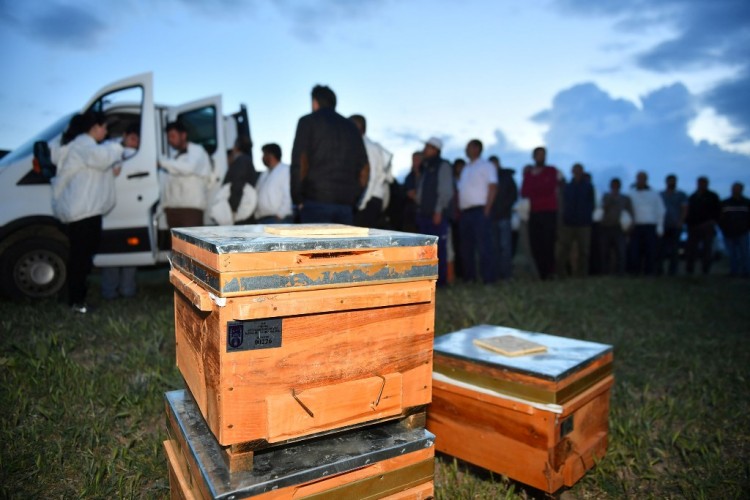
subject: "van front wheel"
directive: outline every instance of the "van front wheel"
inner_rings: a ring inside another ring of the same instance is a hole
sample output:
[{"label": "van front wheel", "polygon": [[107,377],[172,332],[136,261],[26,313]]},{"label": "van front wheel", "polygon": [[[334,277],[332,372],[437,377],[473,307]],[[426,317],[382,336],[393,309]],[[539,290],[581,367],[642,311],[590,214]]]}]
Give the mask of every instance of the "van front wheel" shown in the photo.
[{"label": "van front wheel", "polygon": [[0,271],[2,275],[3,290],[8,297],[16,299],[25,297],[34,298],[45,298],[54,296],[61,290],[66,280],[66,264],[68,251],[65,245],[57,240],[37,237],[20,241],[9,248],[4,252],[0,266]]}]

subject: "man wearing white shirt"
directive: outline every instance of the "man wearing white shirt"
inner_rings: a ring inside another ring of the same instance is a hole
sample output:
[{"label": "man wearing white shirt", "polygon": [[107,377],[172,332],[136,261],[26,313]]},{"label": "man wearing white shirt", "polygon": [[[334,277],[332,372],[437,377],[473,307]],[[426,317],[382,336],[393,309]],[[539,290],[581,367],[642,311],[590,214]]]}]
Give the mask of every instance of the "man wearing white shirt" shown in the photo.
[{"label": "man wearing white shirt", "polygon": [[173,122],[167,125],[167,139],[170,146],[178,152],[174,158],[160,157],[159,166],[167,173],[161,202],[166,214],[168,225],[172,227],[190,227],[203,225],[203,213],[207,206],[207,192],[211,171],[211,164],[208,154],[202,146],[188,141],[187,136],[187,131],[181,122]]},{"label": "man wearing white shirt", "polygon": [[369,139],[366,135],[366,118],[361,115],[351,115],[350,119],[358,128],[362,136],[370,168],[367,187],[358,205],[354,217],[354,225],[362,227],[376,227],[380,215],[384,208],[384,201],[388,187],[388,180],[391,164],[392,154],[379,144]]},{"label": "man wearing white shirt", "polygon": [[458,183],[458,195],[460,214],[460,233],[463,276],[466,281],[475,281],[475,252],[479,251],[479,261],[482,280],[485,284],[495,282],[495,276],[494,263],[492,257],[492,245],[491,212],[498,186],[498,174],[494,165],[480,157],[483,147],[481,141],[474,139],[467,144],[466,151],[469,163],[462,169]]},{"label": "man wearing white shirt", "polygon": [[281,162],[281,147],[273,143],[262,146],[262,160],[268,170],[260,175],[257,185],[258,199],[255,215],[257,222],[262,224],[277,223],[293,223],[293,213],[290,186],[290,165]]},{"label": "man wearing white shirt", "polygon": [[647,182],[648,178],[646,173],[642,171],[637,173],[636,183],[629,194],[633,212],[634,225],[630,238],[630,245],[629,252],[631,272],[635,274],[643,273],[647,275],[655,274],[656,257],[658,237],[663,234],[664,217],[666,210],[662,199],[659,193],[650,189]]}]

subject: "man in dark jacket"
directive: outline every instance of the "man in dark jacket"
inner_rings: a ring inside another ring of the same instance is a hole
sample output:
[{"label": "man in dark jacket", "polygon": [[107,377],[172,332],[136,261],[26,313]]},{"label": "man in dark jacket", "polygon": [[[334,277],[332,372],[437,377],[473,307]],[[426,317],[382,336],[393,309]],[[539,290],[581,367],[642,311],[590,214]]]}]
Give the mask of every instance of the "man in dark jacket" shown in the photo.
[{"label": "man in dark jacket", "polygon": [[744,185],[736,181],[732,186],[732,196],[722,201],[721,210],[720,227],[722,231],[726,248],[730,261],[730,275],[750,277],[750,199],[743,196]]},{"label": "man in dark jacket", "polygon": [[697,179],[697,190],[688,198],[688,209],[686,219],[686,223],[688,227],[688,238],[686,248],[686,270],[689,275],[693,273],[695,260],[700,250],[701,261],[703,274],[709,274],[713,255],[713,243],[715,235],[715,227],[719,220],[721,212],[721,207],[718,195],[708,189],[709,182],[707,177],[702,176]]},{"label": "man in dark jacket", "polygon": [[[252,143],[249,137],[238,137],[235,142],[231,154],[231,159],[223,183],[231,185],[230,190],[229,204],[233,213],[236,213],[241,203],[245,184],[249,184],[255,187],[260,174],[255,170],[251,154]],[[247,224],[252,221],[252,217],[242,221],[235,221],[235,224]]]},{"label": "man in dark jacket", "polygon": [[302,223],[331,223],[352,224],[354,208],[367,183],[369,170],[364,142],[354,123],[336,112],[336,96],[330,88],[318,85],[312,89],[312,112],[299,119],[293,146],[290,173],[291,192],[293,203],[300,208],[300,219]]},{"label": "man in dark jacket", "polygon": [[494,231],[496,235],[498,262],[498,278],[502,280],[510,279],[512,274],[513,241],[512,224],[512,212],[518,196],[518,189],[514,177],[514,170],[501,167],[500,158],[494,155],[489,157],[489,161],[494,164],[498,172],[498,185],[497,194],[494,200],[492,215],[495,227]]},{"label": "man in dark jacket", "polygon": [[[559,235],[559,251],[557,267],[557,275],[564,278],[567,274],[568,264],[570,264],[576,275],[581,277],[588,275],[588,269],[591,235],[592,215],[594,208],[595,197],[593,187],[584,177],[584,168],[579,162],[572,166],[572,180],[563,186],[563,213],[562,226]],[[575,258],[571,259],[571,252],[574,245],[576,246]]]},{"label": "man in dark jacket", "polygon": [[432,137],[425,144],[416,193],[417,213],[416,220],[418,229],[421,233],[438,236],[438,285],[443,285],[447,283],[448,257],[447,253],[448,237],[448,211],[451,206],[454,190],[451,164],[441,157],[442,141],[438,138]]}]

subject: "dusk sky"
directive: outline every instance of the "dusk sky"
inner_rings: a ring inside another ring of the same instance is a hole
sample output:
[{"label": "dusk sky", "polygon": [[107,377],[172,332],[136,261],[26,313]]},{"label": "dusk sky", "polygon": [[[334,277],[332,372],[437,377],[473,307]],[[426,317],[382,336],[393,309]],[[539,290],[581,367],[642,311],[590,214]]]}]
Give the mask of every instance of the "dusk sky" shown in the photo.
[{"label": "dusk sky", "polygon": [[100,86],[147,70],[154,73],[156,100],[167,105],[222,93],[225,114],[246,103],[250,116],[256,164],[261,167],[259,145],[277,141],[288,161],[297,119],[310,111],[310,89],[316,84],[328,84],[337,94],[340,114],[362,113],[368,118],[368,135],[394,153],[394,172],[402,179],[409,167],[411,153],[433,134],[445,140],[444,156],[452,160],[463,155],[464,145],[474,137],[485,142],[485,155],[499,154],[504,164],[519,169],[530,160],[530,149],[541,144],[549,147],[549,160],[568,175],[573,162],[582,162],[600,188],[617,175],[629,186],[638,170],[650,172],[651,184],[661,190],[666,173],[677,173],[682,190],[693,192],[697,175],[707,174],[720,197],[727,197],[731,181],[741,180],[750,188],[750,0],[530,0],[526,1],[372,0],[156,0],[0,1],[0,62],[4,73],[0,89],[0,149],[13,149],[67,112],[79,110]]}]

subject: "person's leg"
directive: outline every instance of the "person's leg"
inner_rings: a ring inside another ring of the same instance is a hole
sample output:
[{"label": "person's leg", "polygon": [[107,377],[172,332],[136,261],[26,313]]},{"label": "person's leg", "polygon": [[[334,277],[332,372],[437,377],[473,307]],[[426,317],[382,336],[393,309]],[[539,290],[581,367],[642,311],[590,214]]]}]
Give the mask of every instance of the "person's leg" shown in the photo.
[{"label": "person's leg", "polygon": [[673,276],[677,275],[677,270],[679,258],[679,244],[681,228],[669,228],[665,230],[665,235],[668,239],[667,260],[668,258],[668,275]]},{"label": "person's leg", "polygon": [[631,231],[628,252],[628,268],[631,273],[637,275],[641,273],[642,269],[642,231],[643,227],[640,225],[635,225]]},{"label": "person's leg", "polygon": [[460,223],[461,239],[460,243],[462,263],[462,269],[464,280],[470,282],[476,280],[476,264],[475,255],[478,249],[476,244],[478,239],[477,229],[476,211],[465,211],[461,213]]},{"label": "person's leg", "polygon": [[499,262],[499,270],[498,277],[503,280],[511,279],[512,273],[512,228],[510,219],[502,219],[497,222],[497,226]]},{"label": "person's leg", "polygon": [[137,290],[136,277],[137,267],[134,266],[120,267],[120,294],[124,297],[131,297],[135,296]]},{"label": "person's leg", "polygon": [[119,296],[118,289],[120,286],[120,267],[103,267],[101,270],[101,292],[102,298],[109,300],[115,299]]},{"label": "person's leg", "polygon": [[[543,226],[543,233],[542,238],[543,242],[542,255],[542,264],[544,268],[543,275],[542,279],[546,279],[552,276],[555,272],[555,247],[557,239],[557,212],[545,212],[542,214]],[[540,269],[540,277],[543,272]]]},{"label": "person's leg", "polygon": [[688,239],[685,248],[685,270],[688,274],[692,274],[695,269],[695,259],[698,252],[698,246],[700,242],[700,234],[697,228],[690,228],[688,231]]},{"label": "person's leg", "polygon": [[560,278],[564,278],[569,275],[568,271],[571,260],[571,248],[574,237],[572,228],[564,224],[560,227],[556,244],[557,251],[555,268],[557,276]]},{"label": "person's leg", "polygon": [[93,257],[98,249],[101,235],[101,216],[95,216],[71,223],[68,226],[70,245],[70,251],[68,265],[68,289],[69,295],[68,299],[70,305],[81,306],[85,305],[87,290],[87,280],[92,268]]},{"label": "person's leg", "polygon": [[747,278],[750,274],[750,233],[746,233],[738,237],[739,268],[739,274]]},{"label": "person's leg", "polygon": [[538,274],[541,280],[546,278],[546,267],[543,266],[544,256],[543,246],[545,241],[544,237],[543,214],[541,213],[531,213],[527,225],[529,245],[532,257]]},{"label": "person's leg", "polygon": [[353,218],[353,224],[360,227],[364,227],[373,228],[377,227],[377,222],[382,209],[382,198],[371,198],[363,209],[355,211]]},{"label": "person's leg", "polygon": [[655,275],[655,269],[657,246],[657,240],[656,227],[653,225],[648,225],[644,227],[643,241],[644,249],[644,261],[645,259],[644,271],[646,275]]},{"label": "person's leg", "polygon": [[712,265],[713,257],[713,244],[715,236],[715,231],[713,226],[706,226],[702,231],[703,250],[702,255],[702,270],[703,274],[709,274]]},{"label": "person's leg", "polygon": [[488,217],[480,210],[478,218],[478,231],[479,243],[478,247],[480,260],[480,270],[483,282],[486,284],[494,283],[496,279],[496,266],[493,258],[492,245],[492,241],[493,225],[489,217]]},{"label": "person's leg", "polygon": [[625,274],[627,261],[627,246],[628,242],[626,233],[617,227],[613,237],[614,239],[615,261],[614,272],[621,276]]},{"label": "person's leg", "polygon": [[591,227],[589,226],[578,228],[578,253],[579,263],[577,271],[580,277],[585,277],[589,275],[589,262],[591,243]]}]

